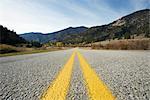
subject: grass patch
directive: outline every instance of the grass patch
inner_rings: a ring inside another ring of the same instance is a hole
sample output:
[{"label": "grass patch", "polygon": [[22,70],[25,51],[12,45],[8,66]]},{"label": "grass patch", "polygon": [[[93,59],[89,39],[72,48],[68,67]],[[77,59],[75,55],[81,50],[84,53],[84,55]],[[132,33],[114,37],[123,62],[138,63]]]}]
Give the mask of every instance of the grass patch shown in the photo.
[{"label": "grass patch", "polygon": [[9,56],[20,55],[27,54],[40,53],[45,52],[56,51],[54,50],[35,50],[31,51],[27,51],[21,52],[16,52],[10,53],[0,54],[0,57]]},{"label": "grass patch", "polygon": [[61,47],[57,48],[56,47],[45,49],[47,48],[32,48],[18,47],[8,45],[4,44],[0,44],[0,57],[9,56],[21,55],[25,54],[29,54],[38,53],[47,52],[59,50],[63,50],[65,48],[59,48]]},{"label": "grass patch", "polygon": [[17,48],[13,46],[4,44],[1,44],[0,47],[0,54],[10,53],[15,52],[19,52],[19,50],[17,50]]}]

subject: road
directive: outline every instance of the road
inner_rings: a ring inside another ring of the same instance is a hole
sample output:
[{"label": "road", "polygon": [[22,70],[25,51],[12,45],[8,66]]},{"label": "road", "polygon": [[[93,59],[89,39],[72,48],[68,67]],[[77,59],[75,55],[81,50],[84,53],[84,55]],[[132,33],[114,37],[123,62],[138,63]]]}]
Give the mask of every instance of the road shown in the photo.
[{"label": "road", "polygon": [[107,98],[107,100],[114,100],[112,99],[121,100],[150,100],[150,62],[149,64],[150,55],[149,51],[132,51],[98,50],[85,50],[76,48],[74,49],[57,51],[45,53],[32,54],[15,56],[7,57],[1,57],[0,60],[0,100],[40,100],[38,99],[46,100],[50,99],[61,100],[103,100]]}]

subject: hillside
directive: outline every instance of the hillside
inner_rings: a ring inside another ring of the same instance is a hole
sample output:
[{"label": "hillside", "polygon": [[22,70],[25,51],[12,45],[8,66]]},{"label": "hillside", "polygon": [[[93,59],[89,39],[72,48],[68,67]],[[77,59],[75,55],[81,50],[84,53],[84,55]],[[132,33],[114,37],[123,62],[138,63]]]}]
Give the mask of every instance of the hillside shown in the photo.
[{"label": "hillside", "polygon": [[119,39],[128,39],[132,38],[133,39],[139,36],[141,36],[141,38],[149,38],[150,36],[150,30],[149,25],[150,25],[149,21],[150,15],[150,9],[144,9],[146,10],[141,10],[128,15],[121,18],[109,24],[105,25],[92,27],[90,28],[86,31],[80,34],[71,34],[70,36],[66,37],[62,40],[62,42],[67,43],[74,43],[72,44],[81,43],[88,43],[102,41],[106,40]]},{"label": "hillside", "polygon": [[18,37],[20,36],[16,34],[16,32],[10,30],[5,27],[4,28],[1,24],[0,26],[0,44],[8,44],[13,45],[27,42],[23,39],[24,38]]},{"label": "hillside", "polygon": [[71,38],[69,36],[73,34],[78,34],[83,32],[87,30],[87,28],[82,26],[80,27],[70,27],[63,30],[57,31],[57,32],[42,34],[44,33],[34,32],[26,33],[19,35],[28,41],[36,41],[41,43],[45,43],[50,41],[53,42],[57,41],[61,41],[65,38]]},{"label": "hillside", "polygon": [[66,29],[51,33],[44,34],[36,32],[34,32],[22,34],[20,36],[29,41],[37,41],[41,43],[51,42],[55,42],[59,41],[64,43],[66,44],[70,44],[70,43],[74,44],[83,43],[88,43],[102,41],[116,39],[128,39],[132,38],[133,39],[138,37],[143,38],[149,38],[150,36],[149,27],[150,9],[146,9],[138,11],[123,17],[109,24],[100,26],[90,27],[92,28],[80,27],[74,27],[76,28],[70,27]]}]

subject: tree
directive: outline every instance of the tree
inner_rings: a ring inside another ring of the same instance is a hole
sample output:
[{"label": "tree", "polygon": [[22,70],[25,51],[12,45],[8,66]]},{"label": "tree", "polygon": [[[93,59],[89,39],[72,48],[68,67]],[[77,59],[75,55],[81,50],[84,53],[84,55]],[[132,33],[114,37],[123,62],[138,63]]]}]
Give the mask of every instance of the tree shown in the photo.
[{"label": "tree", "polygon": [[4,44],[15,45],[22,43],[26,43],[28,41],[25,41],[22,37],[18,37],[20,36],[16,34],[16,31],[15,33],[13,29],[12,31],[8,29],[7,28],[2,26],[1,24],[0,26],[0,43]]},{"label": "tree", "polygon": [[59,47],[61,47],[65,45],[61,42],[56,42],[56,46]]},{"label": "tree", "polygon": [[125,33],[124,36],[125,39],[131,39],[131,37],[129,33]]},{"label": "tree", "polygon": [[41,47],[43,45],[41,44],[40,43],[36,41],[32,41],[30,42],[32,47]]}]

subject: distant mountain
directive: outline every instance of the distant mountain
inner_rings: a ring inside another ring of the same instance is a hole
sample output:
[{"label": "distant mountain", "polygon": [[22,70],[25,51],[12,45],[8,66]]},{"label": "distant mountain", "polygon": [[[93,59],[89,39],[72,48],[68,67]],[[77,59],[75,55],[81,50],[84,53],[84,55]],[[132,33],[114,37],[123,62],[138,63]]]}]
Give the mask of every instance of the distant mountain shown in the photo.
[{"label": "distant mountain", "polygon": [[23,39],[22,37],[18,37],[20,36],[16,34],[16,32],[10,30],[5,27],[4,28],[1,24],[0,26],[0,43],[3,44],[8,44],[13,45],[22,43],[26,43],[25,39]]},{"label": "distant mountain", "polygon": [[141,36],[141,38],[150,37],[150,29],[149,25],[150,25],[149,21],[150,15],[150,9],[146,9],[138,11],[123,17],[109,24],[100,26],[90,27],[92,28],[80,27],[74,27],[76,28],[70,27],[68,28],[57,32],[44,34],[40,33],[32,33],[34,32],[22,34],[20,36],[27,40],[32,41],[32,40],[44,43],[51,41],[59,41],[67,44],[72,43],[72,44],[83,43],[88,43],[102,41],[114,39],[128,39],[132,38],[132,39],[138,36]]},{"label": "distant mountain", "polygon": [[25,33],[20,35],[21,37],[28,41],[32,41],[43,42],[41,43],[49,41],[49,39],[48,35],[44,35],[43,33],[35,32],[31,32],[29,33]]},{"label": "distant mountain", "polygon": [[70,27],[63,30],[57,31],[57,32],[42,34],[44,33],[35,32],[25,33],[20,35],[20,36],[28,41],[37,41],[41,43],[45,43],[49,41],[62,41],[63,39],[71,34],[78,34],[83,32],[87,30],[89,28],[85,27],[81,26],[82,27]]}]

